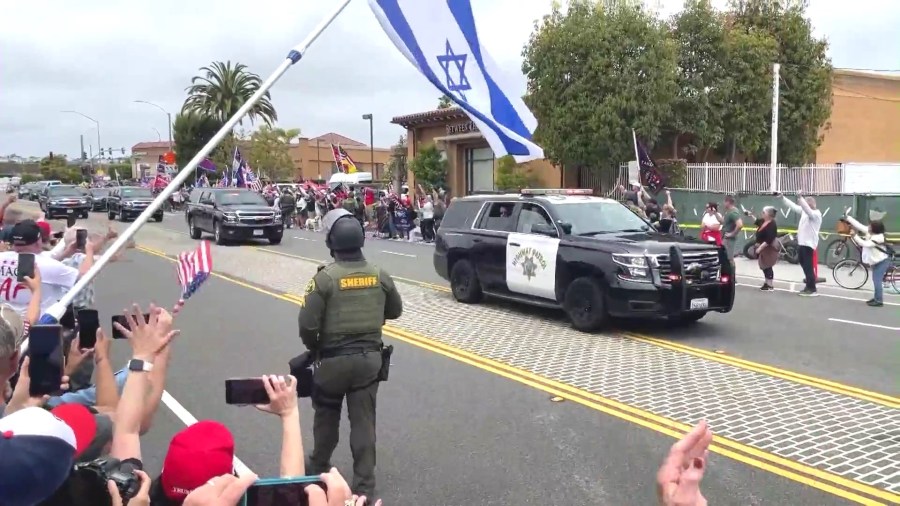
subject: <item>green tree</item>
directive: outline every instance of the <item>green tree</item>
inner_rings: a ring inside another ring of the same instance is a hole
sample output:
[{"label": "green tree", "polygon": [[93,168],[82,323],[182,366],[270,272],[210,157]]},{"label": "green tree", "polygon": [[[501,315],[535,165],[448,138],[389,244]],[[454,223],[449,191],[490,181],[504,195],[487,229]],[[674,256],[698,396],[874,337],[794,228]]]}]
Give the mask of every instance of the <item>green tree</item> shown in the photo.
[{"label": "green tree", "polygon": [[[827,54],[827,41],[815,38],[811,24],[805,15],[808,0],[731,0],[729,16],[735,21],[735,27],[750,33],[761,31],[770,35],[777,41],[778,57],[770,63],[781,63],[779,118],[778,159],[787,164],[803,164],[813,160],[831,113],[831,85],[833,70]],[[758,118],[762,123],[769,124],[770,118]],[[768,153],[757,153],[764,156]]]},{"label": "green tree", "polygon": [[[261,86],[262,81],[258,75],[248,71],[244,64],[218,61],[207,67],[200,68],[201,74],[192,78],[191,85],[186,89],[188,96],[182,107],[182,111],[192,111],[214,118],[224,124],[240,109]],[[258,119],[271,126],[278,118],[270,96],[267,91],[254,105],[246,115],[252,124]]]},{"label": "green tree", "polygon": [[387,172],[388,176],[397,188],[406,178],[408,152],[406,136],[401,134],[397,143],[392,148],[392,153],[387,165]]},{"label": "green tree", "polygon": [[538,181],[532,172],[525,167],[517,165],[513,156],[505,156],[496,160],[496,167],[495,186],[497,190],[506,191],[518,191],[524,188],[534,187]]},{"label": "green tree", "polygon": [[[677,51],[677,72],[676,81],[678,89],[671,107],[672,116],[669,122],[674,132],[672,143],[672,158],[682,158],[685,153],[696,153],[700,149],[718,146],[723,141],[722,92],[724,76],[721,56],[725,46],[725,33],[722,16],[711,5],[709,0],[687,0],[682,11],[672,19],[672,35]],[[690,134],[692,139],[688,146],[679,146],[679,134]],[[700,158],[705,158],[705,151]]]},{"label": "green tree", "polygon": [[448,165],[441,153],[434,144],[419,148],[417,155],[409,162],[409,168],[414,174],[416,183],[421,185],[428,191],[435,188],[446,188],[447,172]]},{"label": "green tree", "polygon": [[439,98],[439,101],[437,109],[446,109],[455,106],[455,104],[448,95],[444,95]]},{"label": "green tree", "polygon": [[68,164],[66,155],[54,155],[52,159],[48,156],[41,159],[39,164],[42,180],[58,180],[64,183],[73,184],[82,182],[84,178],[81,172],[80,167]]},{"label": "green tree", "polygon": [[265,125],[250,135],[249,152],[247,158],[257,172],[264,171],[266,175],[278,181],[294,180],[295,175],[295,168],[289,150],[289,143],[301,134],[300,129],[291,129],[275,128]]},{"label": "green tree", "polygon": [[639,2],[572,0],[564,13],[557,3],[551,13],[538,22],[523,52],[523,70],[528,80],[526,101],[539,120],[536,139],[552,162],[572,168],[580,167],[615,171],[620,163],[633,157],[632,127],[644,139],[656,139],[670,114],[670,106],[677,90],[675,83],[676,67],[675,49],[666,27],[645,10]]},{"label": "green tree", "polygon": [[215,134],[222,127],[222,123],[210,116],[192,111],[185,111],[175,116],[173,128],[174,149],[176,154],[176,162],[179,167],[185,167],[189,162]]},{"label": "green tree", "polygon": [[723,153],[730,162],[738,162],[738,152],[751,157],[766,151],[769,141],[771,122],[766,119],[771,112],[772,96],[772,63],[777,56],[777,43],[773,37],[762,31],[747,32],[741,29],[728,28],[725,49],[722,54],[723,65],[726,75],[722,89],[722,107],[724,134],[724,148]]}]

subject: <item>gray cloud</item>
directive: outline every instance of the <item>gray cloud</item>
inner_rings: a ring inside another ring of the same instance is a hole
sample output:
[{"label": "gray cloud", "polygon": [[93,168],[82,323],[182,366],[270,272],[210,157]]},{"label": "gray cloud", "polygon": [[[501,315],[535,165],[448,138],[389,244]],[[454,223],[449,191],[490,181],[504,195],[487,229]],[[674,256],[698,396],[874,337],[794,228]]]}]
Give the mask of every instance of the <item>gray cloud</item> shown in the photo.
[{"label": "gray cloud", "polygon": [[[0,154],[40,155],[50,151],[77,154],[79,134],[84,134],[86,142],[96,145],[96,131],[88,120],[59,111],[73,108],[100,120],[103,147],[129,147],[140,141],[157,140],[153,127],[166,137],[165,115],[150,106],[132,103],[137,99],[153,101],[175,114],[185,98],[184,91],[199,68],[216,60],[240,61],[265,78],[335,4],[335,0],[302,3],[294,0],[257,0],[232,10],[227,2],[207,0],[138,2],[49,0],[40,2],[9,2],[4,8],[4,28],[0,33]],[[373,17],[365,0],[355,0],[271,91],[283,127],[300,127],[307,136],[333,131],[368,143],[368,123],[360,115],[371,112],[375,117],[375,144],[385,146],[395,142],[403,129],[389,124],[390,117],[434,108],[438,94],[395,49]],[[895,28],[900,22],[900,3],[893,0],[859,0],[851,5],[835,0],[813,0],[810,13],[819,34],[828,35],[835,64],[846,67],[888,68],[900,66],[897,44],[885,43],[896,38]],[[524,92],[524,79],[520,76],[521,50],[532,29],[532,22],[550,10],[551,0],[479,0],[473,2],[481,36],[496,61],[513,73]],[[664,13],[680,6],[680,0],[667,0],[660,5]]]}]

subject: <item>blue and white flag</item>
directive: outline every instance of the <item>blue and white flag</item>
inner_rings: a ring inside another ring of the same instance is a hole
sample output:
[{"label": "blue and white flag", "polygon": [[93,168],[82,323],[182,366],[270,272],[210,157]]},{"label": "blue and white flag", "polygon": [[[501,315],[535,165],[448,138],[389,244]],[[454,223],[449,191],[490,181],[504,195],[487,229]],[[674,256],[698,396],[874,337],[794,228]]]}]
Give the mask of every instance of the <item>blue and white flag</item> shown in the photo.
[{"label": "blue and white flag", "polygon": [[382,27],[400,51],[441,93],[448,96],[463,109],[485,137],[497,157],[512,154],[518,163],[543,158],[543,150],[531,140],[537,121],[516,90],[516,84],[500,70],[480,43],[474,20],[470,0],[369,0],[369,4]]}]

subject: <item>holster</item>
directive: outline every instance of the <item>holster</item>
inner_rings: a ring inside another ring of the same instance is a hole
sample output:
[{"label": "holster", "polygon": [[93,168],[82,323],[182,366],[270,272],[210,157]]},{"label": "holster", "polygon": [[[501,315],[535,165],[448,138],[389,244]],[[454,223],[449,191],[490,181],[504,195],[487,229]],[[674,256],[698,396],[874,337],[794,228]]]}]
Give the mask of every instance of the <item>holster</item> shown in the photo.
[{"label": "holster", "polygon": [[382,360],[382,364],[377,377],[377,381],[382,382],[388,381],[389,377],[389,373],[391,362],[391,358],[393,351],[393,345],[389,345],[383,347],[381,351]]},{"label": "holster", "polygon": [[314,385],[313,376],[314,371],[313,367],[315,359],[311,352],[307,351],[289,360],[289,366],[291,375],[295,377],[297,381],[296,389],[298,397],[302,398],[311,397]]}]

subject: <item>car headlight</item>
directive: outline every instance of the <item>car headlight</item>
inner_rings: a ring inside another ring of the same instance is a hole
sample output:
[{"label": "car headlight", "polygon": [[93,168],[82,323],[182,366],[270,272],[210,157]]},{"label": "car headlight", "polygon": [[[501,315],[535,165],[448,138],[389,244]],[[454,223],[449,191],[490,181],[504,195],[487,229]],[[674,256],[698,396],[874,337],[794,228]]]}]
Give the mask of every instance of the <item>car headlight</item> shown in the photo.
[{"label": "car headlight", "polygon": [[83,205],[84,204],[88,203],[88,200],[87,199],[83,199],[80,201]]},{"label": "car headlight", "polygon": [[123,204],[127,207],[132,207],[134,204],[134,202],[128,201],[127,201]]},{"label": "car headlight", "polygon": [[640,282],[651,282],[650,269],[650,265],[646,256],[634,254],[613,254],[612,259],[618,266],[618,276],[622,279]]}]

